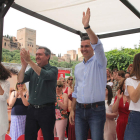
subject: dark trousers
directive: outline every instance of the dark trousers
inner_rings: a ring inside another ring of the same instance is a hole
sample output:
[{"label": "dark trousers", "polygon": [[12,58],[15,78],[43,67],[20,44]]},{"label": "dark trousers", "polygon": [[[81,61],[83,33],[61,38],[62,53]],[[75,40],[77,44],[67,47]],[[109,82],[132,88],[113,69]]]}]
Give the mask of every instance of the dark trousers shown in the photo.
[{"label": "dark trousers", "polygon": [[28,107],[26,120],[25,131],[25,140],[37,140],[37,134],[39,129],[41,128],[43,134],[44,140],[54,140],[54,127],[56,118],[55,117],[55,105],[52,105],[46,106],[42,108],[34,108],[33,106],[29,105]]}]

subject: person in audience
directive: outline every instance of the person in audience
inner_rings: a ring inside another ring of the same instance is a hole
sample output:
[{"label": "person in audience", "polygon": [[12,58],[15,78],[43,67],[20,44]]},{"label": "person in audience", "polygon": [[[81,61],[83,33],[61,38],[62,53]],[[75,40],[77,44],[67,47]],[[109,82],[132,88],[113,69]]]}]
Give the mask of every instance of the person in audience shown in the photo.
[{"label": "person in audience", "polygon": [[61,77],[58,79],[63,82],[63,92],[66,90],[67,86],[66,87],[66,82],[65,78]]},{"label": "person in audience", "polygon": [[15,89],[17,91],[13,91],[10,96],[9,102],[9,106],[12,107],[11,116],[11,122],[10,131],[10,135],[12,139],[13,140],[17,140],[19,136],[23,135],[24,133],[25,135],[25,126],[27,111],[27,106],[29,105],[28,100],[29,95],[28,94],[25,84],[19,83],[17,83]]},{"label": "person in audience", "polygon": [[[65,91],[63,92],[65,93],[69,96],[70,95],[72,90],[73,90],[73,77],[71,76],[70,75],[67,79],[67,87]],[[68,138],[68,134],[69,122],[69,114],[70,114],[69,110],[67,110],[68,116],[68,120],[66,130],[67,136]]]},{"label": "person in audience", "polygon": [[11,75],[9,71],[1,64],[3,63],[0,63],[0,140],[5,140],[5,135],[8,129],[8,120],[7,105],[7,100],[9,96],[10,86],[9,80],[8,82],[7,80],[10,76],[11,78]]},{"label": "person in audience", "polygon": [[116,97],[115,98],[114,103],[112,107],[112,111],[115,112],[117,112],[118,110],[119,116],[117,120],[117,125],[116,129],[117,135],[118,140],[124,140],[124,134],[125,130],[128,120],[128,116],[130,111],[129,110],[129,102],[128,98],[124,95],[125,87],[125,78],[124,78],[120,81]]},{"label": "person in audience", "polygon": [[117,96],[116,95],[117,89],[119,85],[118,81],[117,80],[118,71],[119,70],[115,69],[113,71],[113,80],[114,78],[112,89],[113,97]]},{"label": "person in audience", "polygon": [[[69,122],[68,129],[68,140],[76,140],[75,133],[75,125],[71,125],[69,121],[68,124]],[[69,91],[68,102],[68,112],[72,111],[71,110],[72,104],[72,93],[74,90],[74,85],[72,91],[69,87],[68,93]]]},{"label": "person in audience", "polygon": [[134,64],[130,64],[127,69],[127,72],[131,73],[133,65]]},{"label": "person in audience", "polygon": [[119,70],[121,71],[118,71],[117,80],[119,81],[123,78],[125,78],[125,72],[123,70]]},{"label": "person in audience", "polygon": [[116,81],[115,79],[112,87],[113,95],[114,98],[116,95],[117,89],[119,85],[119,81],[120,82],[122,78],[125,78],[125,72],[121,70],[119,71],[118,72],[116,77]]},{"label": "person in audience", "polygon": [[107,84],[109,82],[113,82],[113,79],[111,70],[108,68],[106,69],[107,77]]},{"label": "person in audience", "polygon": [[67,87],[65,91],[63,92],[67,94],[68,94],[68,88],[72,89],[73,87],[73,77],[71,76],[70,75],[67,79]]},{"label": "person in audience", "polygon": [[112,74],[114,80],[115,79],[116,79],[118,73],[118,69],[116,68],[114,68],[113,71],[113,76]]},{"label": "person in audience", "polygon": [[130,73],[128,72],[125,73],[125,78],[129,78],[130,77]]},{"label": "person in audience", "polygon": [[57,81],[56,90],[56,97],[55,110],[56,118],[54,130],[54,136],[60,137],[59,138],[59,140],[64,140],[64,137],[67,124],[67,120],[68,116],[67,112],[68,104],[68,95],[65,93],[63,93],[63,85],[62,81]]},{"label": "person in audience", "polygon": [[124,140],[139,140],[140,138],[140,53],[139,53],[135,55],[133,63],[132,70],[130,74],[130,78],[127,78],[126,81],[126,88],[128,92],[128,94],[126,91],[125,95],[128,96],[129,96],[130,100],[130,104],[129,108],[130,112],[127,125],[126,128],[124,138]]},{"label": "person in audience", "polygon": [[11,109],[13,108],[9,107],[9,99],[12,92],[15,91],[15,86],[17,82],[17,80],[18,70],[14,67],[10,66],[6,66],[6,69],[10,71],[11,77],[10,77],[6,80],[10,82],[10,87],[9,98],[7,100],[7,105],[8,117],[9,125],[7,134],[9,134],[10,130],[11,120]]},{"label": "person in audience", "polygon": [[106,113],[106,120],[104,128],[104,140],[116,140],[116,127],[115,118],[117,117],[118,113],[118,112],[113,113],[112,109],[113,99],[112,101],[113,96],[112,89],[109,85],[106,85],[106,95],[105,99]]}]

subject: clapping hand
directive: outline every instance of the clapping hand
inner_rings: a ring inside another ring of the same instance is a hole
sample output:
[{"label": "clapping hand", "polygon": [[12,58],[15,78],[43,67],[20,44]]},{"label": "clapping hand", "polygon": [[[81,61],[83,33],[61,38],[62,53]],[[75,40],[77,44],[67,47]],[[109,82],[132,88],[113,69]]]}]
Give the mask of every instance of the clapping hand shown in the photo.
[{"label": "clapping hand", "polygon": [[22,98],[23,94],[23,90],[22,89],[18,89],[17,94],[18,92],[18,96],[19,94]]},{"label": "clapping hand", "polygon": [[117,98],[120,100],[122,98],[123,94],[123,91],[122,94],[120,88],[117,92]]},{"label": "clapping hand", "polygon": [[[30,59],[30,54],[29,51],[26,51],[24,48],[23,49],[21,49],[20,54],[22,60],[21,61],[22,61],[22,63],[25,65],[25,62],[28,63],[30,62],[31,59]],[[26,61],[24,62],[24,61]],[[23,60],[24,60],[24,61]],[[27,64],[26,65],[27,65]]]}]

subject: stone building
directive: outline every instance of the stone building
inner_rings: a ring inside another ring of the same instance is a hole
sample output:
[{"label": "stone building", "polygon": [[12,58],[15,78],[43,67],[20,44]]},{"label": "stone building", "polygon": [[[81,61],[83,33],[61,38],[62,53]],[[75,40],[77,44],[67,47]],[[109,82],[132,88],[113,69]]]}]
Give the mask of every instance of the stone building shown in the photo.
[{"label": "stone building", "polygon": [[81,48],[78,48],[78,61],[83,61],[83,56],[81,52]]},{"label": "stone building", "polygon": [[74,59],[75,61],[77,57],[76,50],[69,50],[68,52],[67,50],[67,55],[68,53],[71,57],[72,62]]},{"label": "stone building", "polygon": [[19,50],[20,50],[20,47],[21,45],[18,41],[17,43],[16,37],[11,37],[11,39],[7,38],[8,37],[3,36],[3,41],[2,48],[7,49],[10,51]]},{"label": "stone building", "polygon": [[24,28],[17,30],[17,41],[21,44],[21,48],[25,48],[25,49],[29,50],[30,54],[34,56],[35,56],[36,52],[36,48],[37,50],[36,45],[36,30],[31,29],[27,28]]},{"label": "stone building", "polygon": [[67,62],[70,62],[71,60],[71,55],[69,54],[63,54],[65,55],[61,57]]}]

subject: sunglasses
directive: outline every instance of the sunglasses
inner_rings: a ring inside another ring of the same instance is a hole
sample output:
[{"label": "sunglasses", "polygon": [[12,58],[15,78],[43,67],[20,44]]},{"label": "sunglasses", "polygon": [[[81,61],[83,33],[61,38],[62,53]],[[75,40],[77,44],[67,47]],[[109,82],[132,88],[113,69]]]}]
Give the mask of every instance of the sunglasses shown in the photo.
[{"label": "sunglasses", "polygon": [[56,85],[56,88],[58,86],[59,88],[64,86],[61,85]]},{"label": "sunglasses", "polygon": [[73,81],[73,79],[68,79],[71,80]]},{"label": "sunglasses", "polygon": [[21,83],[17,83],[17,85],[24,85]]}]

